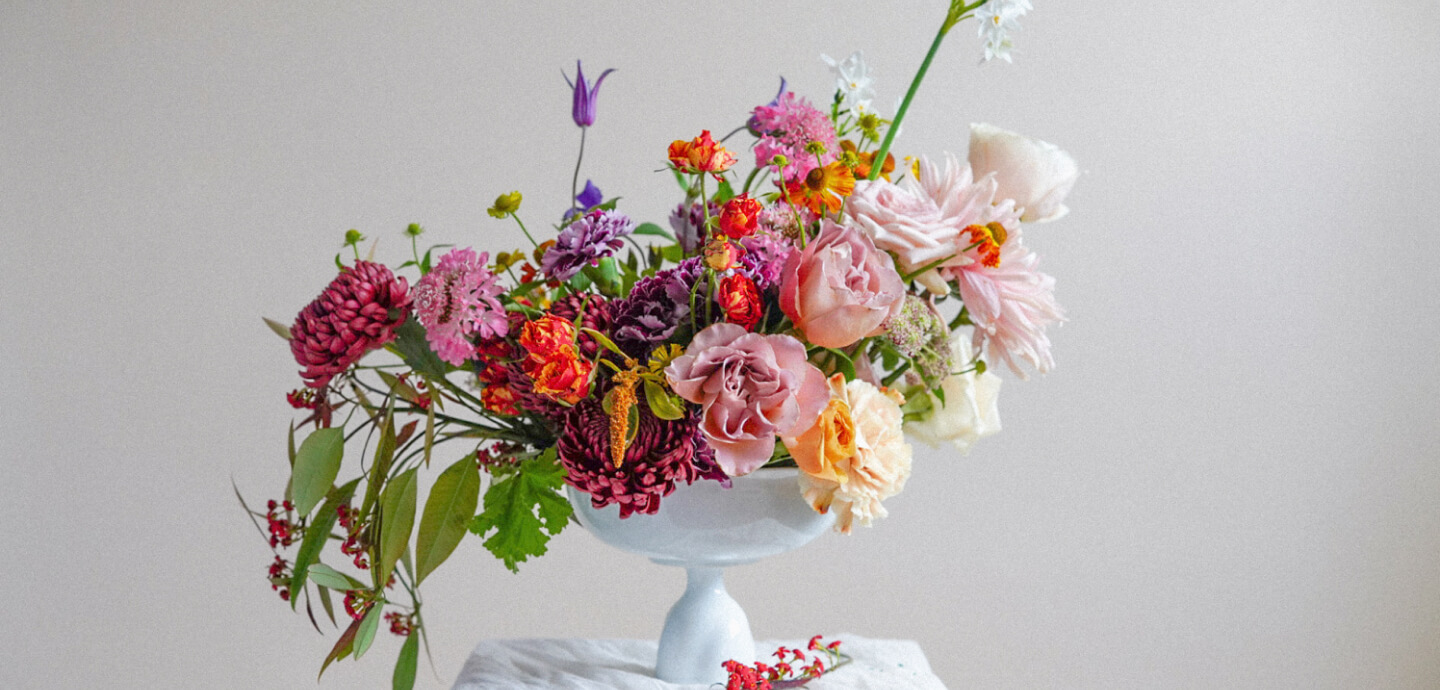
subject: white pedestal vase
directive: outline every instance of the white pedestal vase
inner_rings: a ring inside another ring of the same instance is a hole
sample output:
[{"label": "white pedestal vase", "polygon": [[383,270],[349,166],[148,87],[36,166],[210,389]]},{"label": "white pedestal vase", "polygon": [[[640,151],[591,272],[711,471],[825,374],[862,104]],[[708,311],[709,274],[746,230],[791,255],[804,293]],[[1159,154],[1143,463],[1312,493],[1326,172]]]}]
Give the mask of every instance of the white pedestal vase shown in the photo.
[{"label": "white pedestal vase", "polygon": [[748,663],[757,659],[746,613],[724,589],[722,568],[750,563],[803,546],[833,525],[834,515],[818,515],[801,496],[796,469],[764,469],[733,480],[729,490],[711,480],[680,487],[662,500],[660,510],[654,515],[637,514],[620,520],[618,506],[593,509],[588,495],[567,486],[567,493],[580,523],[596,537],[614,547],[650,558],[655,563],[686,568],[687,589],[669,612],[659,643],[656,677],[674,683],[716,683],[726,679],[721,663],[732,658]]}]

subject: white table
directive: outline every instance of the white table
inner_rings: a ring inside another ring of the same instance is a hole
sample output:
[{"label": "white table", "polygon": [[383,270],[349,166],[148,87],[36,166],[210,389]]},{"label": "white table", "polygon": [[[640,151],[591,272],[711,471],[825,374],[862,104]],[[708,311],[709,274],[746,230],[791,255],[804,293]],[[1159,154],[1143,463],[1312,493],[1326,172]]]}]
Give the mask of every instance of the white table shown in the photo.
[{"label": "white table", "polygon": [[[653,676],[657,643],[650,640],[610,639],[508,639],[482,641],[473,651],[452,688],[456,690],[489,690],[500,688],[547,690],[709,690],[721,686],[664,683]],[[907,640],[871,639],[845,634],[825,638],[842,640],[841,649],[855,660],[807,686],[813,690],[944,690],[945,686],[931,671],[927,659],[917,643]],[[805,649],[808,640],[756,641],[757,652],[765,656],[780,646]]]}]

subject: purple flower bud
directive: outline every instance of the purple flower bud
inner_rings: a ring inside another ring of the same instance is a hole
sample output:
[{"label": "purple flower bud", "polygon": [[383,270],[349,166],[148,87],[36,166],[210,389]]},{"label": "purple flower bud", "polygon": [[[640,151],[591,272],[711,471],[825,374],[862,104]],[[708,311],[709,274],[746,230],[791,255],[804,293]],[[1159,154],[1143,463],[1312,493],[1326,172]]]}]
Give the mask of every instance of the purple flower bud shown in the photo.
[{"label": "purple flower bud", "polygon": [[569,220],[572,216],[585,213],[604,202],[603,192],[588,178],[585,187],[575,198],[575,206],[565,212],[561,220]]},{"label": "purple flower bud", "polygon": [[577,76],[575,82],[571,83],[567,75],[566,79],[573,90],[572,118],[577,125],[583,128],[593,124],[596,116],[596,99],[601,83],[614,69],[606,69],[592,87],[586,81],[580,61],[577,59]]}]

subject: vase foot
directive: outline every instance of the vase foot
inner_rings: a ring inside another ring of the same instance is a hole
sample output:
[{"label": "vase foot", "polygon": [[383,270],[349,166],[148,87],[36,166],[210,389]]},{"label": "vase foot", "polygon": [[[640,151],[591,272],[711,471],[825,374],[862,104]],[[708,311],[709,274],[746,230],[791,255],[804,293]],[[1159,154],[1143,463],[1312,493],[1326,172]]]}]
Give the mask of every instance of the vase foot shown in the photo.
[{"label": "vase foot", "polygon": [[718,567],[687,567],[687,590],[669,611],[658,646],[656,676],[662,680],[674,683],[723,683],[728,676],[722,665],[731,658],[748,664],[755,660],[754,641],[745,612],[724,588],[723,569]]}]

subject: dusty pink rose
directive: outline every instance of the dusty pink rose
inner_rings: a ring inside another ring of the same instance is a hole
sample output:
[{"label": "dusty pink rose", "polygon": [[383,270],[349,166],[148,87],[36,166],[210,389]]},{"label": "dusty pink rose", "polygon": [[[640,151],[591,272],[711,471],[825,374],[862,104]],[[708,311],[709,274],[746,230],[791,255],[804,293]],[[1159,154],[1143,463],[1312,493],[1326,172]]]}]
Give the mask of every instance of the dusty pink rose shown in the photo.
[{"label": "dusty pink rose", "polygon": [[906,289],[889,255],[877,249],[871,239],[850,225],[840,225],[826,220],[818,236],[803,251],[792,254],[785,264],[780,294],[780,306],[809,342],[824,347],[836,348],[849,346],[861,338],[883,332],[883,322],[900,307]]},{"label": "dusty pink rose", "polygon": [[671,362],[665,373],[674,391],[688,401],[702,405],[701,431],[715,452],[715,459],[728,476],[741,476],[759,468],[772,457],[777,435],[797,433],[813,425],[830,398],[824,374],[806,360],[806,347],[792,336],[751,333],[736,324],[715,323],[696,334],[684,355]]}]

